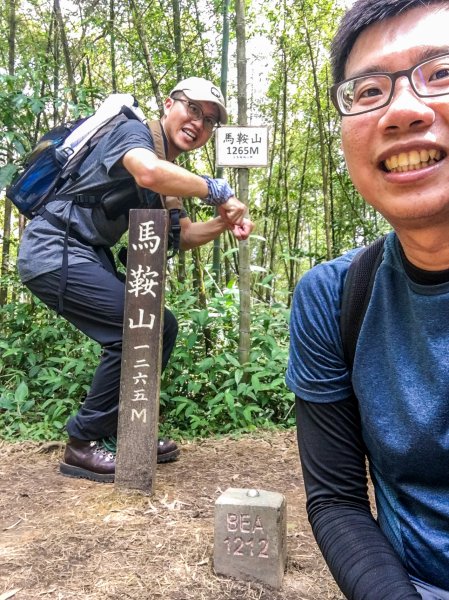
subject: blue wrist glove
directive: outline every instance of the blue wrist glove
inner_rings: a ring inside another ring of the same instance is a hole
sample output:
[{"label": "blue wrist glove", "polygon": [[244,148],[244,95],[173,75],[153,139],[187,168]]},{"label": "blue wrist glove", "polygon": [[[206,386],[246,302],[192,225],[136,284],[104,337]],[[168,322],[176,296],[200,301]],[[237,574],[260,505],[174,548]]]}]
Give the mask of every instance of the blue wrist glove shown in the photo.
[{"label": "blue wrist glove", "polygon": [[225,179],[214,179],[208,176],[200,176],[206,181],[208,188],[208,197],[201,199],[204,203],[210,206],[218,206],[223,204],[228,201],[230,197],[234,196],[234,192]]}]

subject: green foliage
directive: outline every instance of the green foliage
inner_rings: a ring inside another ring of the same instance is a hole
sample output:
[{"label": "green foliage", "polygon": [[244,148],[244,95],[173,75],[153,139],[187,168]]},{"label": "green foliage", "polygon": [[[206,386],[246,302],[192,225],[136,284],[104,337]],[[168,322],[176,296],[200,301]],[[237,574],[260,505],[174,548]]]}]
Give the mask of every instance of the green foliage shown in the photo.
[{"label": "green foliage", "polygon": [[[194,299],[188,291],[173,297],[175,303],[173,308],[180,322],[180,329],[177,345],[164,376],[161,397],[165,428],[174,428],[200,435],[204,435],[278,425],[288,426],[293,424],[292,406],[293,399],[284,382],[287,354],[288,312],[283,305],[266,306],[262,303],[254,303],[252,313],[250,361],[242,366],[237,359],[239,310],[238,297],[231,286],[221,295],[217,295],[210,300],[207,310],[193,307]],[[213,347],[211,356],[205,353],[203,328],[208,327],[212,335]]]},{"label": "green foliage", "polygon": [[3,437],[10,438],[56,439],[60,437],[67,419],[77,408],[80,401],[88,389],[90,379],[98,357],[98,346],[89,340],[64,320],[48,310],[42,303],[27,298],[28,302],[14,301],[0,308],[3,338],[0,342],[0,427]]},{"label": "green foliage", "polygon": [[[288,426],[293,424],[292,395],[285,387],[284,378],[287,356],[287,311],[283,305],[268,306],[254,302],[252,328],[252,348],[249,364],[240,365],[238,359],[238,294],[232,286],[211,298],[206,309],[197,308],[195,295],[191,289],[179,288],[175,283],[167,298],[168,304],[177,316],[180,326],[178,341],[162,381],[161,398],[162,432],[201,436],[218,433],[253,430],[257,427]],[[32,297],[15,281],[14,294],[15,300],[0,308],[3,338],[0,342],[0,429],[4,438],[58,439],[64,435],[64,425],[69,416],[75,412],[87,390],[99,357],[99,347]],[[213,344],[211,355],[205,354],[204,327],[210,328]]]}]

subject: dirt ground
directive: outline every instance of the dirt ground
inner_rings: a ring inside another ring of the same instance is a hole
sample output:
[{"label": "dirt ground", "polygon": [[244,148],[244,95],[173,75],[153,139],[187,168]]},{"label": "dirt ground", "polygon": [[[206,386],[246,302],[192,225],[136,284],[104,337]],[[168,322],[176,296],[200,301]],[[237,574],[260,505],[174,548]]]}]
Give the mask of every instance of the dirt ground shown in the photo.
[{"label": "dirt ground", "polygon": [[[159,600],[343,600],[317,549],[305,514],[305,502],[294,431],[284,432],[264,432],[248,436],[183,443],[181,458],[175,463],[158,465],[154,493],[151,497],[117,491],[113,484],[102,484],[64,477],[58,473],[58,463],[62,453],[62,445],[25,443],[13,444],[0,441],[0,599],[29,600],[116,600],[120,599]],[[219,495],[229,487],[261,489],[283,493],[287,500],[287,566],[282,588],[278,591],[256,582],[244,582],[216,575],[213,568],[213,530],[214,504]]]}]

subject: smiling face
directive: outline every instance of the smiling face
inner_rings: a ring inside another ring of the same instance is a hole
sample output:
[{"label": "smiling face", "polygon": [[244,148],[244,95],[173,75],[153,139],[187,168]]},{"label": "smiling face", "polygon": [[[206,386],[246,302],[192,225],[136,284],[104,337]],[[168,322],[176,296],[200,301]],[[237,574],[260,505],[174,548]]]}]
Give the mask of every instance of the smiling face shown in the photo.
[{"label": "smiling face", "polygon": [[[169,158],[172,160],[181,153],[196,149],[203,146],[210,138],[213,132],[205,128],[202,120],[194,120],[189,116],[185,102],[181,101],[176,101],[172,98],[167,98],[164,105],[164,116],[162,120],[163,127],[169,144]],[[211,102],[195,102],[202,110],[205,117],[210,117],[215,120],[219,120],[219,112],[217,106]],[[182,99],[187,100],[183,95]]]},{"label": "smiling face", "polygon": [[[393,98],[388,106],[364,114],[342,118],[342,145],[351,179],[366,201],[379,210],[398,232],[442,224],[449,228],[449,95],[431,98],[420,98],[415,95],[406,77],[400,77],[396,82]],[[374,71],[393,72],[406,69],[436,55],[449,52],[449,5],[445,3],[424,7],[414,8],[400,15],[370,26],[360,34],[349,55],[346,65],[345,79]]]}]

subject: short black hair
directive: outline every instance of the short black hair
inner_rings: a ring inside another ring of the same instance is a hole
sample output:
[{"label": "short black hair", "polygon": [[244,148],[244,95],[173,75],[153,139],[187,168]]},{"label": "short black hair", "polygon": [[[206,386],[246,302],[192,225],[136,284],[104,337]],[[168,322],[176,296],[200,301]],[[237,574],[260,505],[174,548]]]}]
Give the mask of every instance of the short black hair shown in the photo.
[{"label": "short black hair", "polygon": [[340,24],[331,46],[331,61],[333,77],[335,84],[343,80],[346,63],[349,55],[358,37],[364,29],[373,24],[395,16],[416,7],[428,6],[436,4],[447,4],[449,7],[449,0],[357,0],[354,4],[345,14]]}]

